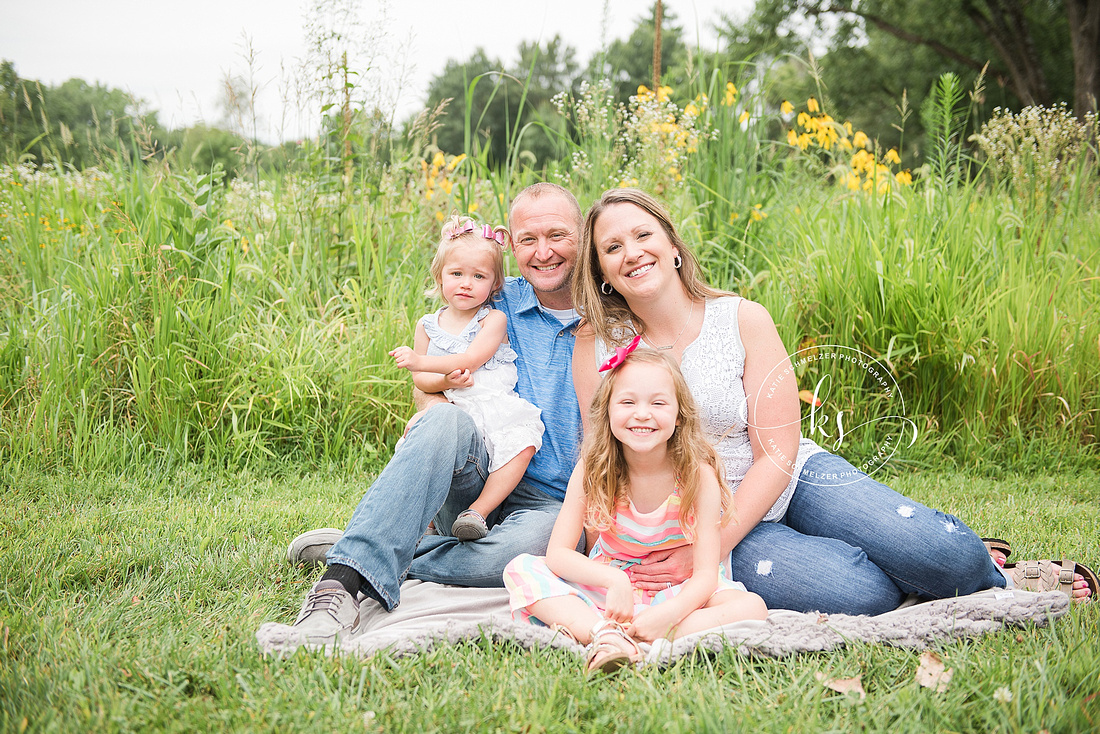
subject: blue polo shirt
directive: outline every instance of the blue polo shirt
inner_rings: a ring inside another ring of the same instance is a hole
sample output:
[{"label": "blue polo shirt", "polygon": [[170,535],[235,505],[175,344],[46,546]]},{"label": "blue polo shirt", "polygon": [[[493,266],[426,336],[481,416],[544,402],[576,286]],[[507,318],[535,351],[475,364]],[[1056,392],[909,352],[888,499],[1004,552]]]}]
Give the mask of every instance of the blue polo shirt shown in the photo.
[{"label": "blue polo shirt", "polygon": [[508,278],[502,291],[494,301],[494,306],[506,315],[508,336],[511,346],[518,354],[516,365],[518,373],[517,394],[541,409],[545,432],[542,446],[531,461],[523,478],[531,486],[554,498],[563,499],[568,481],[578,457],[578,448],[582,433],[581,419],[572,377],[572,355],[575,339],[573,332],[580,318],[565,325],[540,305],[530,284],[521,278]]}]

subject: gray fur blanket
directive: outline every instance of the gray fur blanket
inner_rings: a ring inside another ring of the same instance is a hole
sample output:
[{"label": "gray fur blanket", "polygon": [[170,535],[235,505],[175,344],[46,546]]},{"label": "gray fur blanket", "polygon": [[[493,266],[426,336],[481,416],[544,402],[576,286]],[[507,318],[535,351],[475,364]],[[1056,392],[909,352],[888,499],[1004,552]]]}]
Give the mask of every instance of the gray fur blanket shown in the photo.
[{"label": "gray fur blanket", "polygon": [[[765,621],[747,621],[691,635],[651,649],[644,645],[649,663],[667,664],[698,648],[714,651],[732,647],[745,656],[782,657],[796,653],[833,650],[851,641],[873,642],[919,650],[937,642],[977,636],[1009,626],[1044,625],[1069,611],[1070,600],[1060,592],[1035,593],[1008,589],[993,589],[963,597],[905,605],[897,610],[873,617],[773,611]],[[584,648],[547,628],[514,621],[509,614],[505,589],[474,589],[408,580],[402,587],[400,606],[388,614],[375,601],[362,602],[360,626],[340,645],[344,652],[366,657],[382,651],[394,656],[416,655],[438,645],[485,638],[495,641],[511,641],[531,649],[554,647],[568,649],[580,654]]]}]

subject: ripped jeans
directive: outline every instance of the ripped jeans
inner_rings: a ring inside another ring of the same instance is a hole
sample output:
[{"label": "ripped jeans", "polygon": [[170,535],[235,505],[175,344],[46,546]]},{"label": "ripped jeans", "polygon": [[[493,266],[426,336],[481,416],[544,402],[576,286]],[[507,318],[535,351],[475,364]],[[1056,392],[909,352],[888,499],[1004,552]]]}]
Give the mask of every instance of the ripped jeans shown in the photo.
[{"label": "ripped jeans", "polygon": [[769,608],[834,613],[875,615],[895,609],[910,592],[931,599],[963,595],[1007,584],[979,537],[959,519],[916,503],[855,469],[844,458],[823,452],[807,460],[785,516],[779,522],[761,522],[736,546],[731,555],[733,578],[764,598]]}]

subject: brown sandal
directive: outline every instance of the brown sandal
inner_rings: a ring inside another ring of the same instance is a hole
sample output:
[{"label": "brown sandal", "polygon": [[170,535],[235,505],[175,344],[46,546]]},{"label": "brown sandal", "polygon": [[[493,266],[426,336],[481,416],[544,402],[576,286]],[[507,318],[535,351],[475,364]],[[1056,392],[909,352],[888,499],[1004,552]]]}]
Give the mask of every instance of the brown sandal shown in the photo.
[{"label": "brown sandal", "polygon": [[995,551],[1000,552],[1004,557],[1006,561],[1010,555],[1012,551],[1009,543],[1003,539],[995,538],[981,538],[982,541],[990,555]]},{"label": "brown sandal", "polygon": [[1066,594],[1072,601],[1076,601],[1073,592],[1074,573],[1079,573],[1084,577],[1091,590],[1091,596],[1080,601],[1092,601],[1100,591],[1100,581],[1094,571],[1088,567],[1066,558],[1060,562],[1049,560],[1033,560],[1006,564],[1004,568],[1012,579],[1016,588],[1029,591],[1045,591],[1058,590]]},{"label": "brown sandal", "polygon": [[[619,623],[608,619],[601,619],[593,627],[590,633],[591,640],[587,659],[586,670],[590,673],[598,670],[604,673],[612,673],[626,665],[638,663],[643,657],[640,648]],[[623,648],[620,638],[630,646],[630,651]]]}]

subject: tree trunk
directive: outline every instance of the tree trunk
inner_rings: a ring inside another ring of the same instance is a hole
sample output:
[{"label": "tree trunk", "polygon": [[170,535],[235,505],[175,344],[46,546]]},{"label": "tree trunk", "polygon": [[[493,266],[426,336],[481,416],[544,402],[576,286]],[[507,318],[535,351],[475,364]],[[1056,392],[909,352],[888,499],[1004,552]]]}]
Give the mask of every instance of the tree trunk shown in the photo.
[{"label": "tree trunk", "polygon": [[655,27],[653,57],[653,89],[655,96],[660,85],[662,56],[661,42],[662,12],[662,0],[657,0],[655,7]]},{"label": "tree trunk", "polygon": [[1074,112],[1080,119],[1089,111],[1096,111],[1100,97],[1100,0],[1065,0],[1073,53],[1074,75]]},{"label": "tree trunk", "polygon": [[1010,88],[1024,105],[1048,105],[1052,99],[1038,55],[1019,0],[984,0],[988,15],[977,8],[971,0],[964,3],[964,10],[980,31],[991,43],[1007,68]]}]

